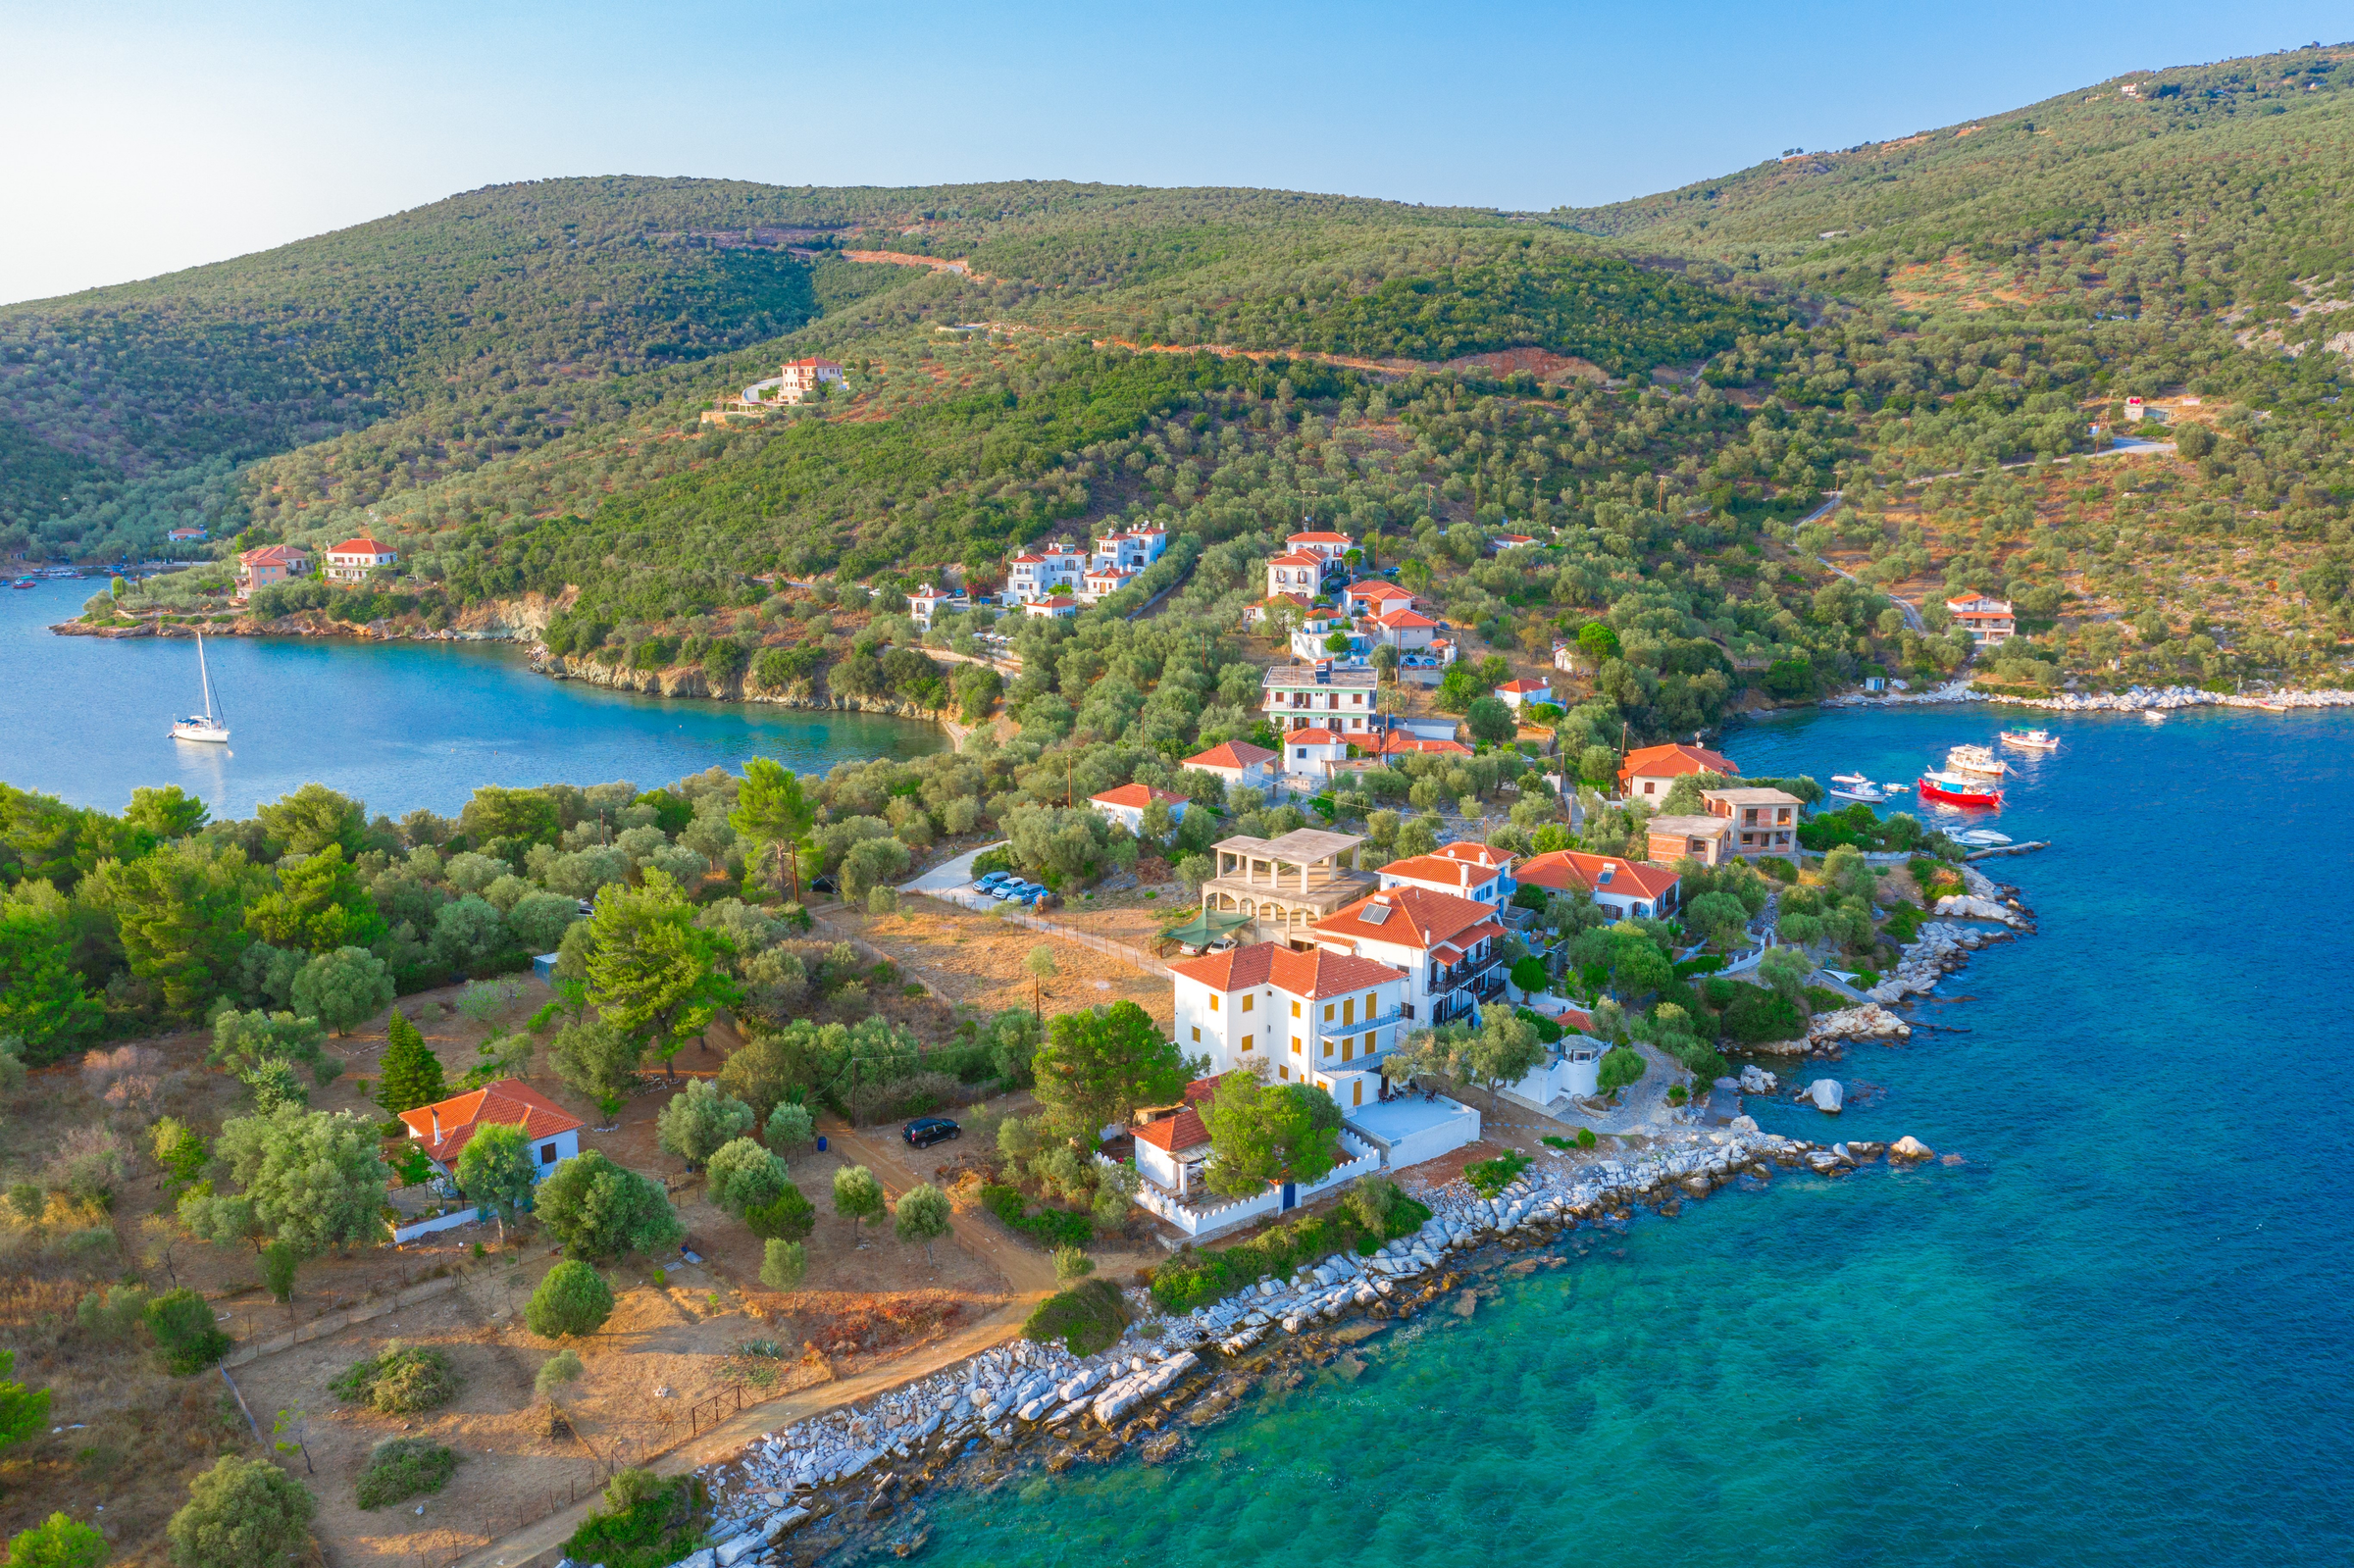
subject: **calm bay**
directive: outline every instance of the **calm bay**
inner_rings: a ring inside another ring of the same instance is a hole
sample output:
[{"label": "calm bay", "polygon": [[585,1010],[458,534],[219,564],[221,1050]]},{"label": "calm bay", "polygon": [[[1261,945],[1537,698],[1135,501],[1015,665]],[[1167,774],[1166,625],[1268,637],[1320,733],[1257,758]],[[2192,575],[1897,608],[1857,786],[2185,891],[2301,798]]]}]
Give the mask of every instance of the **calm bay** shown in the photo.
[{"label": "calm bay", "polygon": [[204,646],[232,741],[225,746],[172,740],[169,725],[200,704],[195,643],[183,638],[108,639],[59,636],[47,629],[74,616],[99,581],[57,581],[0,596],[0,782],[118,812],[137,785],[176,784],[206,800],[217,816],[241,816],[307,782],[321,782],[394,817],[421,806],[452,814],[479,784],[590,784],[624,778],[647,788],[716,765],[739,771],[750,756],[770,756],[802,773],[822,773],[841,761],[923,755],[948,745],[938,726],[885,716],[645,696],[537,676],[513,644],[213,637]]}]

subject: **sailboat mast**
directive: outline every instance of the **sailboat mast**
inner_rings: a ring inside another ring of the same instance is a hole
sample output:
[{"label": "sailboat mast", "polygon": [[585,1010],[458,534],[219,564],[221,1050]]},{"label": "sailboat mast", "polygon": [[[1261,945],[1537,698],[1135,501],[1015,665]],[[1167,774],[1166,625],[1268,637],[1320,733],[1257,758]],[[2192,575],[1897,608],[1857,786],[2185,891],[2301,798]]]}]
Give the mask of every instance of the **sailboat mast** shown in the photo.
[{"label": "sailboat mast", "polygon": [[204,712],[207,718],[219,722],[214,693],[209,682],[209,668],[204,651],[201,631],[196,635],[200,666],[200,675],[204,703]]}]

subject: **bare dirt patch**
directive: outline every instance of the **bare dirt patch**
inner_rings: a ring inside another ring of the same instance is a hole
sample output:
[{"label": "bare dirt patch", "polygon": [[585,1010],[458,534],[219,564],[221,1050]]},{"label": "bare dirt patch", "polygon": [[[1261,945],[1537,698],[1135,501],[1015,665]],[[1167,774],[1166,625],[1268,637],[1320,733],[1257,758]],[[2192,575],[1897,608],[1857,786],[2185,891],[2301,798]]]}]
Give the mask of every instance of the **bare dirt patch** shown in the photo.
[{"label": "bare dirt patch", "polygon": [[[1055,955],[1056,973],[1040,986],[1046,1012],[1061,1012],[1124,999],[1135,1001],[1163,1024],[1173,1024],[1173,1005],[1167,980],[1086,946],[1003,919],[912,895],[896,914],[875,917],[844,909],[823,916],[827,924],[873,945],[950,1003],[988,1012],[1034,1005],[1034,981],[1025,963],[1031,950],[1044,944]],[[1051,918],[1084,930],[1086,924],[1067,910],[1057,910]],[[1148,918],[1136,924],[1147,937],[1159,928]],[[1136,936],[1122,935],[1112,939],[1134,943]]]}]

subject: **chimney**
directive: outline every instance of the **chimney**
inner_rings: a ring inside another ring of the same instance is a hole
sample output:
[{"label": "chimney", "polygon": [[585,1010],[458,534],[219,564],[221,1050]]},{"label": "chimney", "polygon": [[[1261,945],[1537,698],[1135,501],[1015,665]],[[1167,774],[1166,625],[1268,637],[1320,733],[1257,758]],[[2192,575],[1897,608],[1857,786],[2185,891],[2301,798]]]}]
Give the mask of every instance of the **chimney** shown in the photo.
[{"label": "chimney", "polygon": [[436,1106],[428,1109],[432,1119],[433,1142],[436,1147],[441,1140],[441,1131],[440,1120]]}]

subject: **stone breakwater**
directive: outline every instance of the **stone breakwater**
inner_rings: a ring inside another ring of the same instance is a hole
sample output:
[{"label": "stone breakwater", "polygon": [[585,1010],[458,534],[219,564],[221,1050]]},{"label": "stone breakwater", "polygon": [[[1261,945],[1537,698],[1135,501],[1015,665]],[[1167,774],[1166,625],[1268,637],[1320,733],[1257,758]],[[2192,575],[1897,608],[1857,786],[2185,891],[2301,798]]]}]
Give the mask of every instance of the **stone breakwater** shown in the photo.
[{"label": "stone breakwater", "polygon": [[2062,692],[2049,697],[2030,697],[1976,691],[1964,682],[1953,682],[1919,692],[1882,694],[1845,693],[1821,699],[1824,708],[1969,702],[1992,702],[2063,712],[2160,712],[2205,705],[2254,709],[2354,707],[2354,690],[2325,689],[2221,693],[2190,686],[2146,687],[2137,685],[2121,692]]},{"label": "stone breakwater", "polygon": [[1821,1144],[1762,1133],[1745,1117],[1730,1131],[1698,1132],[1625,1157],[1571,1163],[1557,1153],[1488,1199],[1456,1183],[1429,1197],[1432,1219],[1366,1257],[1344,1251],[1186,1314],[1159,1314],[1141,1288],[1125,1292],[1136,1317],[1112,1348],[1081,1358],[1058,1346],[1017,1340],[877,1397],[769,1434],[731,1458],[696,1472],[711,1489],[715,1519],[704,1544],[672,1568],[725,1568],[812,1563],[846,1546],[878,1550],[895,1532],[900,1557],[919,1549],[925,1535],[904,1510],[926,1487],[944,1480],[986,1484],[1035,1460],[1050,1473],[1135,1451],[1150,1463],[1171,1458],[1186,1435],[1228,1414],[1255,1385],[1294,1377],[1300,1364],[1328,1364],[1386,1325],[1437,1307],[1468,1312],[1459,1288],[1484,1249],[1518,1251],[1553,1241],[1582,1226],[1623,1226],[1640,1203],[1669,1214],[1727,1186],[1764,1183],[1788,1170],[1837,1178],[1882,1158],[1899,1166],[1936,1157],[1917,1140]]}]

